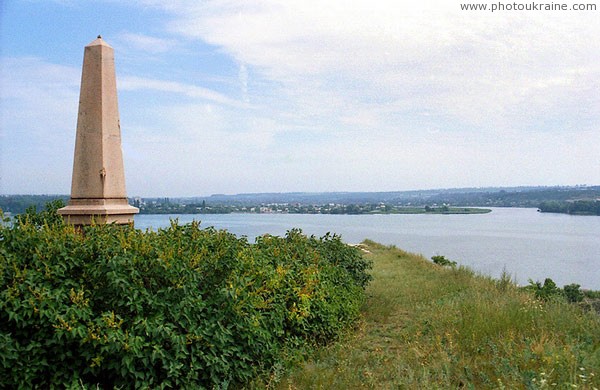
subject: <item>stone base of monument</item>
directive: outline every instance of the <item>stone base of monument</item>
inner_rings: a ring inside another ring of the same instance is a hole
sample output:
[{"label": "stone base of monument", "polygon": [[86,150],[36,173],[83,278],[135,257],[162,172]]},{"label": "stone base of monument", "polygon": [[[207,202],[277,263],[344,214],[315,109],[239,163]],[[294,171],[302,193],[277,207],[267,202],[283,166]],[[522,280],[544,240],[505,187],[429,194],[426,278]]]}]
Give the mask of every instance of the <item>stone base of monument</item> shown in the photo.
[{"label": "stone base of monument", "polygon": [[58,214],[62,215],[66,222],[75,225],[83,225],[112,223],[119,224],[133,224],[134,220],[134,214],[138,213],[139,209],[129,205],[126,198],[119,198],[115,199],[105,198],[100,199],[70,199],[69,204],[65,207],[58,210]]}]

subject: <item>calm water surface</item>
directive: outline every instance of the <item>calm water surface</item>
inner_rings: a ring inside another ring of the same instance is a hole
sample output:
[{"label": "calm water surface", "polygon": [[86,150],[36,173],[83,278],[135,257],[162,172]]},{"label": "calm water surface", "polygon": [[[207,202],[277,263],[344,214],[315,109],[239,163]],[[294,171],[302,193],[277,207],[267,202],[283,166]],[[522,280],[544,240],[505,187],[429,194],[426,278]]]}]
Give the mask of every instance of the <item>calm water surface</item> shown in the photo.
[{"label": "calm water surface", "polygon": [[300,228],[307,234],[321,236],[328,232],[339,233],[346,242],[357,243],[367,238],[388,245],[392,244],[407,251],[424,254],[427,258],[439,254],[482,273],[496,277],[505,269],[519,284],[527,284],[528,279],[543,281],[546,277],[550,277],[560,286],[572,283],[580,284],[584,288],[600,290],[600,217],[539,213],[534,209],[510,208],[494,208],[492,213],[479,215],[323,215],[265,214],[189,215],[139,215],[135,217],[136,227],[142,229],[167,227],[171,218],[178,218],[181,224],[199,219],[204,227],[213,226],[218,229],[225,229],[237,235],[245,235],[252,242],[255,237],[264,234],[282,235],[291,228]]}]

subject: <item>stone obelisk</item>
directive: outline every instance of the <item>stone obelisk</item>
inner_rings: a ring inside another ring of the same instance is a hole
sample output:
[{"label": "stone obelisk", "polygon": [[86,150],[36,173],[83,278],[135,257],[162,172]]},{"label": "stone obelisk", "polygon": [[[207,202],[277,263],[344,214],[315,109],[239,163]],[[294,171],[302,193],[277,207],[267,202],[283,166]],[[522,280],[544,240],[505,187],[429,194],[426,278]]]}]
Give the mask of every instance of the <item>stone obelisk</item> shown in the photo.
[{"label": "stone obelisk", "polygon": [[68,205],[58,211],[68,223],[79,225],[87,225],[93,223],[107,223],[128,224],[133,223],[133,216],[140,211],[128,204],[126,193],[124,169],[121,145],[121,139],[114,60],[114,50],[99,35],[98,38],[85,47],[81,83],[72,179],[71,196]]}]

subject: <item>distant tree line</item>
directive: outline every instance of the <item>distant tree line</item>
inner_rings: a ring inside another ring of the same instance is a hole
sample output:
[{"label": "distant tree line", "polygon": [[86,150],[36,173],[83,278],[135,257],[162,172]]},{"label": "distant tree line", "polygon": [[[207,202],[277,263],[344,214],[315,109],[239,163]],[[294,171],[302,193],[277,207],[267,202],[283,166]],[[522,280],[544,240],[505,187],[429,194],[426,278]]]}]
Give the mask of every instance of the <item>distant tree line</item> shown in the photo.
[{"label": "distant tree line", "polygon": [[539,209],[541,212],[560,213],[575,215],[600,215],[600,201],[596,200],[578,200],[576,201],[549,201],[543,202],[539,205]]},{"label": "distant tree line", "polygon": [[[391,213],[400,211],[406,213],[408,208],[421,209],[426,206],[425,212],[440,212],[444,206],[452,208],[463,207],[527,207],[538,208],[544,212],[554,212],[574,214],[600,215],[596,199],[600,199],[600,186],[577,186],[575,187],[551,187],[497,188],[409,191],[404,192],[316,193],[249,194],[231,195],[215,195],[205,198],[132,198],[129,203],[139,208],[141,214],[221,214],[241,212],[261,212],[341,214]],[[5,213],[22,214],[29,206],[34,206],[41,211],[45,204],[56,199],[68,200],[68,195],[0,195],[0,207]]]},{"label": "distant tree line", "polygon": [[455,193],[442,191],[438,194],[429,196],[424,199],[429,203],[446,204],[466,206],[493,207],[534,207],[539,208],[541,203],[550,202],[557,202],[562,203],[576,199],[595,199],[600,198],[600,186],[591,186],[589,187],[552,187],[548,188],[544,187],[512,191],[508,190],[503,190],[476,192]]},{"label": "distant tree line", "polygon": [[185,204],[166,202],[141,203],[133,201],[133,205],[139,208],[141,214],[228,214],[234,211],[232,207],[225,205],[218,205],[206,206],[205,202],[197,204],[194,203],[190,204]]},{"label": "distant tree line", "polygon": [[584,199],[595,199],[600,198],[600,186],[582,186],[524,187],[501,187],[422,190],[386,192],[361,192],[285,193],[260,193],[227,195],[217,194],[206,197],[184,198],[171,198],[171,202],[184,204],[191,203],[198,203],[204,200],[212,205],[216,204],[231,205],[242,207],[253,207],[257,205],[281,204],[298,205],[304,206],[333,204],[338,205],[360,205],[364,207],[369,204],[397,206],[422,207],[426,205],[441,205],[445,204],[457,207],[526,207],[537,208],[542,201]]},{"label": "distant tree line", "polygon": [[0,208],[4,213],[21,214],[31,207],[35,207],[39,211],[43,210],[46,204],[57,200],[61,200],[66,203],[70,197],[66,195],[0,195]]}]

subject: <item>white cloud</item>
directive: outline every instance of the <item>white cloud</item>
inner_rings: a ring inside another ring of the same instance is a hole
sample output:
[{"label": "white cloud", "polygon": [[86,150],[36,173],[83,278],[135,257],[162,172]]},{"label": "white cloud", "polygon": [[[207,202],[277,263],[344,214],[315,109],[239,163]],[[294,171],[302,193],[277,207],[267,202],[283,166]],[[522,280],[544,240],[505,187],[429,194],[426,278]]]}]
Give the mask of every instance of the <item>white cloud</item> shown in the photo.
[{"label": "white cloud", "polygon": [[[240,64],[239,77],[245,97],[249,72],[266,87],[253,89],[252,102],[257,110],[246,115],[271,117],[278,125],[271,138],[272,156],[267,160],[250,160],[252,167],[265,167],[264,177],[276,171],[275,167],[284,167],[301,179],[284,183],[273,178],[273,188],[306,189],[307,183],[319,188],[355,189],[384,188],[388,189],[506,184],[546,184],[600,181],[600,174],[590,167],[599,160],[600,146],[591,140],[600,135],[600,42],[592,38],[600,34],[600,24],[595,13],[541,12],[486,13],[461,11],[458,2],[438,1],[416,2],[378,1],[232,1],[222,2],[170,2],[166,10],[172,15],[168,32],[215,45]],[[235,118],[249,120],[245,114]]]},{"label": "white cloud", "polygon": [[125,32],[120,35],[120,38],[130,47],[134,49],[144,51],[155,54],[158,53],[164,53],[170,51],[179,46],[179,43],[174,39],[170,39],[155,37],[137,33]]},{"label": "white cloud", "polygon": [[[281,1],[236,0],[200,2],[147,0],[131,4],[156,7],[169,15],[146,29],[121,33],[115,44],[122,71],[118,76],[125,155],[130,193],[145,195],[193,195],[219,192],[357,190],[391,190],[436,187],[589,183],[599,183],[600,93],[600,23],[595,12],[515,12],[493,13],[460,11],[459,2],[340,1],[293,0]],[[53,127],[74,130],[80,70],[57,66],[38,59],[16,59],[10,91],[2,93],[16,102],[8,110],[13,125],[22,114],[32,135],[48,117]],[[36,82],[26,83],[30,73]],[[35,107],[46,107],[38,114]]]},{"label": "white cloud", "polygon": [[241,63],[239,69],[239,81],[241,86],[241,90],[243,98],[244,101],[248,103],[249,101],[248,91],[248,87],[249,77],[248,70],[245,64]]},{"label": "white cloud", "polygon": [[[171,31],[216,45],[269,79],[280,82],[298,111],[310,100],[319,112],[330,104],[330,100],[341,101],[351,116],[373,100],[383,103],[403,102],[408,110],[427,109],[473,126],[531,126],[531,112],[542,112],[570,100],[587,105],[598,100],[592,91],[579,88],[581,84],[598,86],[600,42],[590,39],[600,33],[600,24],[593,13],[490,13],[461,11],[457,2],[435,1],[421,3],[354,1],[351,5],[343,1],[304,1],[239,1],[196,3],[180,2],[168,8],[176,16],[170,25]],[[328,114],[333,114],[337,108],[335,102]],[[327,94],[338,94],[332,100]],[[326,98],[314,100],[318,94]]]},{"label": "white cloud", "polygon": [[118,86],[120,90],[126,91],[151,90],[181,94],[193,98],[206,100],[230,106],[239,107],[247,107],[248,105],[244,103],[230,98],[222,94],[212,90],[194,85],[186,84],[178,82],[145,78],[134,76],[124,76],[119,79]]}]

